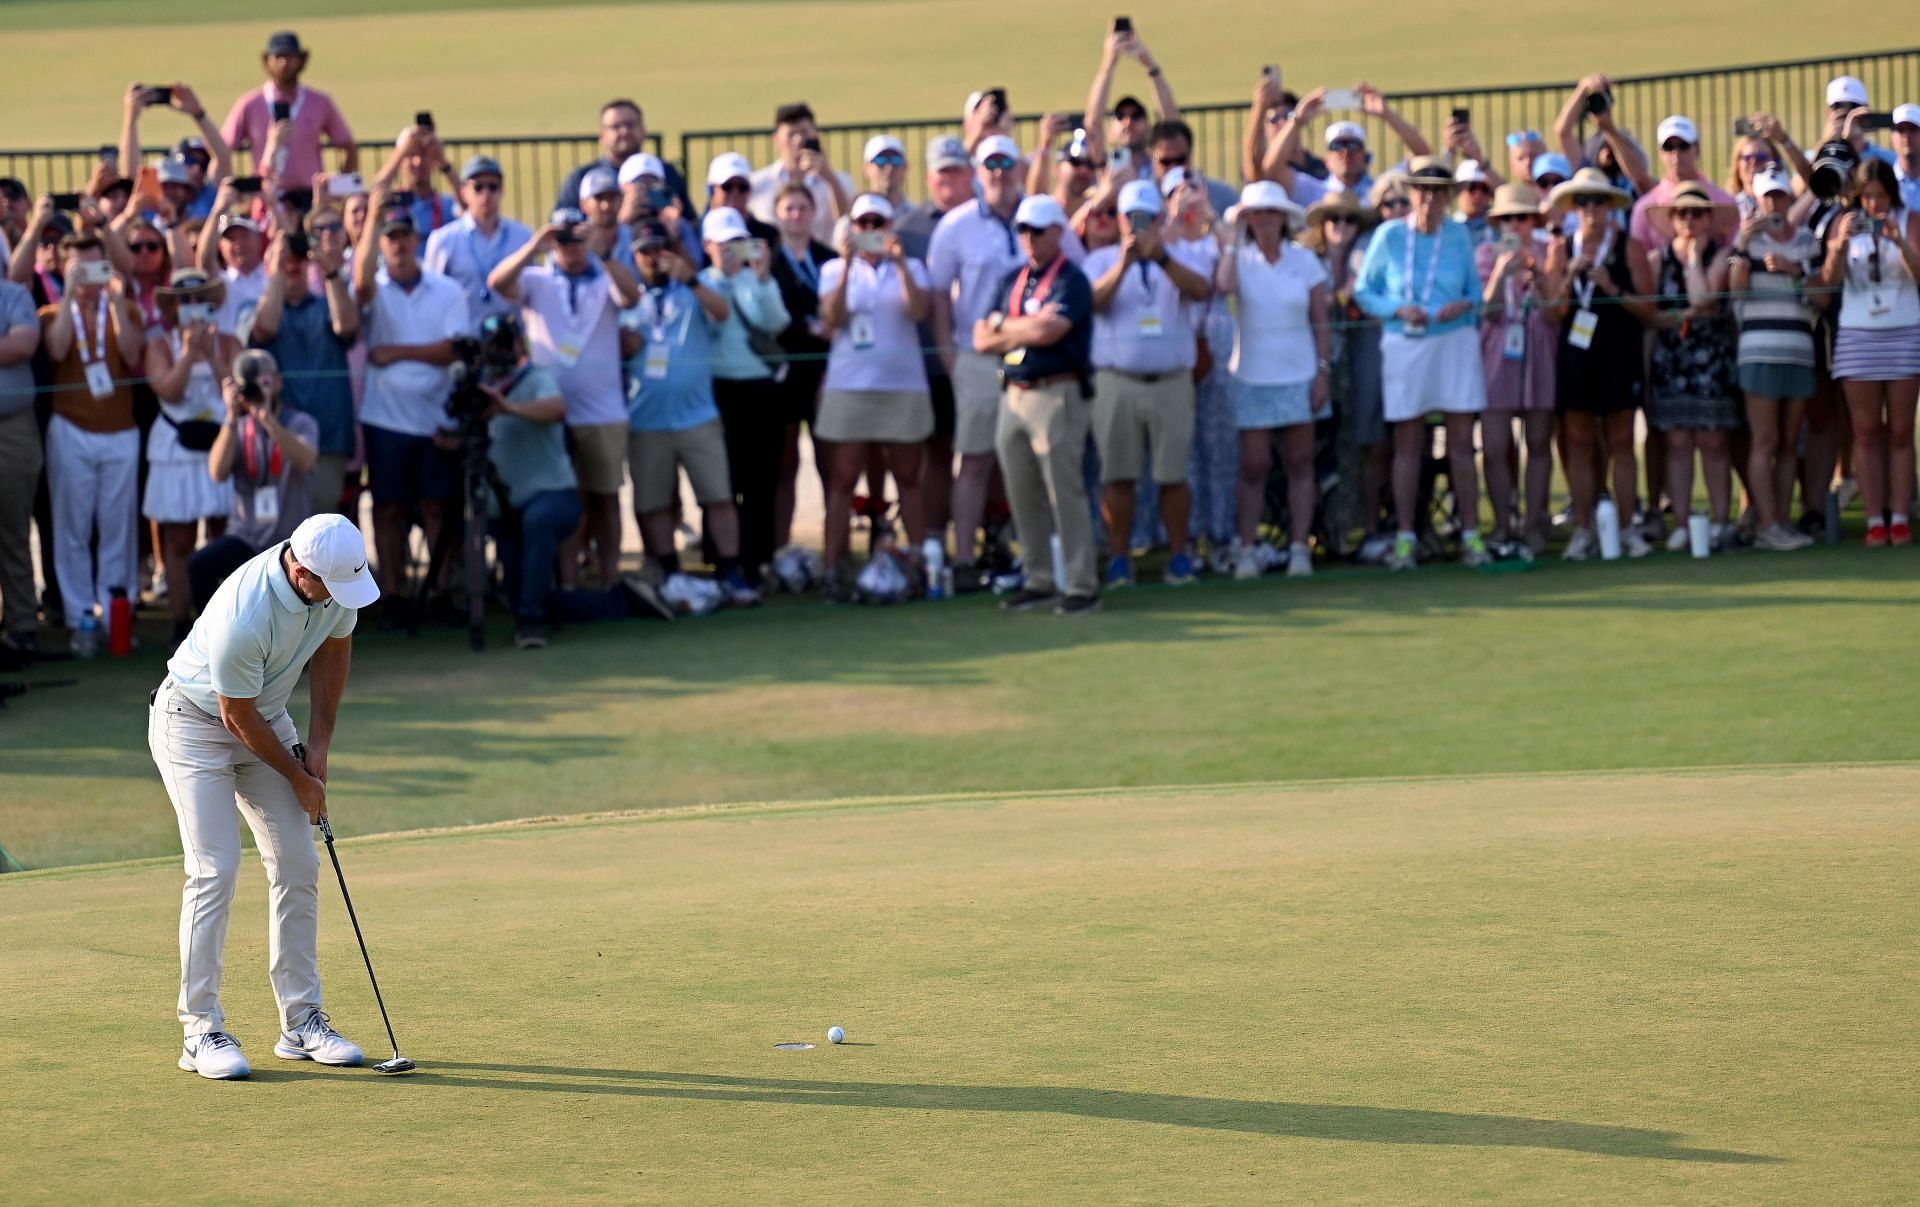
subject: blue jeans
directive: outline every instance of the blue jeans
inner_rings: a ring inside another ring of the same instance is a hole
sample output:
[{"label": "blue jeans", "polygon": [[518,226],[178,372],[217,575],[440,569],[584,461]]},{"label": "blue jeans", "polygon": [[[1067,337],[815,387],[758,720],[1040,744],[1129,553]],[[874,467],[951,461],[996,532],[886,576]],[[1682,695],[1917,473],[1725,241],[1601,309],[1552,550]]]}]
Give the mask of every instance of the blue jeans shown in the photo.
[{"label": "blue jeans", "polygon": [[574,531],[582,514],[578,493],[569,489],[537,493],[519,510],[517,527],[505,520],[495,520],[490,524],[514,607],[515,620],[522,623],[589,622],[630,618],[632,614],[625,591],[616,583],[601,591],[568,590],[555,587],[557,554],[560,543]]}]

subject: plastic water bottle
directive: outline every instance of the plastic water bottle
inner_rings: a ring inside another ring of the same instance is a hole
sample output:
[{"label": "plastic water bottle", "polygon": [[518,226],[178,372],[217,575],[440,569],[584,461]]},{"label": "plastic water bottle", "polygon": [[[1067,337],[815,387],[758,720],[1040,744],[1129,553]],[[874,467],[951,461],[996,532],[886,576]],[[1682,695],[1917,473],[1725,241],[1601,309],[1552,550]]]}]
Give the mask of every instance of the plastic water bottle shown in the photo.
[{"label": "plastic water bottle", "polygon": [[1602,558],[1606,560],[1618,560],[1622,555],[1622,545],[1619,515],[1614,502],[1609,498],[1602,498],[1595,507],[1595,524],[1600,545]]},{"label": "plastic water bottle", "polygon": [[108,618],[109,650],[114,657],[123,657],[131,654],[133,645],[132,612],[131,601],[125,588],[117,587],[111,589]]},{"label": "plastic water bottle", "polygon": [[943,599],[947,597],[949,577],[944,564],[944,545],[938,538],[929,536],[923,543],[922,551],[926,574],[927,596],[931,601]]},{"label": "plastic water bottle", "polygon": [[1051,561],[1053,573],[1053,580],[1057,588],[1063,590],[1067,581],[1065,576],[1063,548],[1060,536],[1057,532],[1050,536]]},{"label": "plastic water bottle", "polygon": [[1825,497],[1824,516],[1825,542],[1829,545],[1837,545],[1841,543],[1841,510],[1839,496],[1831,488]]}]

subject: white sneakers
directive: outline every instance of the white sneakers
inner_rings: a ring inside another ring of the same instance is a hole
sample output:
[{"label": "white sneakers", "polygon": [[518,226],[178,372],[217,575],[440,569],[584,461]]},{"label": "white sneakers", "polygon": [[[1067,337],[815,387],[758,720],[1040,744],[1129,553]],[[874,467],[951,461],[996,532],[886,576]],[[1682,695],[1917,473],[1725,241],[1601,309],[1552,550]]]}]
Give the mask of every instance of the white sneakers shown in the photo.
[{"label": "white sneakers", "polygon": [[186,1037],[178,1064],[181,1069],[197,1073],[204,1078],[217,1080],[240,1079],[250,1076],[250,1066],[235,1039],[223,1031],[215,1031],[196,1036]]},{"label": "white sneakers", "polygon": [[283,1031],[274,1048],[275,1055],[288,1060],[310,1060],[329,1066],[353,1066],[363,1062],[362,1050],[339,1034],[330,1024],[328,1015],[315,1007],[291,1030]]}]

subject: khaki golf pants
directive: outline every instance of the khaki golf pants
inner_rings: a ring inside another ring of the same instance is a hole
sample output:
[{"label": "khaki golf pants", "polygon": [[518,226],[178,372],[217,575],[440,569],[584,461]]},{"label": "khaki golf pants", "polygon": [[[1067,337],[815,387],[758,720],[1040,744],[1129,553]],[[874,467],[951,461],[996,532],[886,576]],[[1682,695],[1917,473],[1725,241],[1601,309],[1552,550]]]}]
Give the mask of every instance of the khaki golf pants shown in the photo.
[{"label": "khaki golf pants", "polygon": [[[1082,475],[1091,412],[1075,380],[1029,388],[1006,387],[998,416],[995,442],[1020,545],[1028,588],[1044,591],[1063,590],[1066,594],[1093,596],[1099,591],[1090,511]],[[1055,583],[1050,543],[1056,528],[1061,539],[1065,584]]]},{"label": "khaki golf pants", "polygon": [[[285,1028],[322,1003],[316,958],[319,860],[311,820],[298,803],[292,785],[167,680],[154,695],[149,718],[149,746],[179,820],[186,874],[180,919],[181,983],[177,1014],[187,1036],[227,1029],[219,998],[223,949],[242,856],[237,815],[243,815],[254,833],[270,891],[270,978]],[[269,720],[275,734],[289,749],[298,740],[291,717],[284,711]]]}]

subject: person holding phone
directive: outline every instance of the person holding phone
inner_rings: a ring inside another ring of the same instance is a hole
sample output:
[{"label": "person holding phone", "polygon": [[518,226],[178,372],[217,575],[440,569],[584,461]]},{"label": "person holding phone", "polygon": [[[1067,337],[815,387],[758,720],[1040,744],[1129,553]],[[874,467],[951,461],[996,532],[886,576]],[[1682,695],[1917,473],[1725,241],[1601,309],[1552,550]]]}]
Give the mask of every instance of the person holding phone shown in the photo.
[{"label": "person holding phone", "polygon": [[853,189],[851,177],[832,168],[824,152],[813,111],[805,101],[780,105],[775,112],[772,141],[779,159],[752,173],[748,208],[761,222],[776,224],[775,203],[781,188],[790,183],[802,183],[815,199],[813,237],[827,244],[832,239],[836,220],[847,211]]},{"label": "person holding phone", "polygon": [[[433,126],[415,124],[400,131],[393,151],[376,174],[372,187],[390,194],[390,203],[404,202],[409,208],[415,229],[423,239],[438,230],[455,222],[459,214],[458,204],[452,195],[439,192],[436,183],[437,174],[454,175]],[[402,178],[396,187],[396,177]]]},{"label": "person holding phone", "polygon": [[[1553,129],[1555,143],[1569,165],[1561,180],[1568,179],[1577,167],[1597,167],[1615,187],[1623,189],[1631,197],[1643,196],[1656,186],[1645,154],[1629,133],[1618,126],[1613,106],[1614,83],[1607,75],[1595,73],[1581,79],[1556,117]],[[1579,134],[1583,123],[1592,123],[1596,132],[1583,143]],[[1549,183],[1541,180],[1536,162],[1534,181],[1539,188],[1550,191],[1558,182]]]},{"label": "person holding phone", "polygon": [[199,541],[203,521],[208,541],[220,537],[233,504],[230,488],[209,472],[208,454],[218,428],[227,418],[220,382],[228,373],[228,358],[223,354],[214,318],[224,293],[224,283],[194,267],[176,272],[160,296],[162,321],[145,345],[145,375],[159,401],[160,415],[148,435],[146,458],[148,469],[141,513],[157,527],[156,555],[164,570],[176,646],[192,625],[193,601],[189,587],[188,562]]},{"label": "person holding phone", "polygon": [[1082,124],[1085,134],[1084,155],[1096,166],[1109,165],[1137,176],[1152,174],[1148,154],[1153,121],[1146,106],[1133,96],[1123,96],[1108,109],[1113,73],[1122,59],[1134,59],[1148,76],[1154,91],[1161,121],[1178,121],[1181,112],[1162,68],[1129,17],[1116,18],[1103,43],[1102,59],[1091,85]]},{"label": "person holding phone", "polygon": [[[1486,482],[1494,519],[1489,541],[1496,551],[1520,536],[1529,555],[1543,553],[1549,532],[1555,368],[1559,331],[1543,304],[1554,292],[1544,269],[1549,240],[1544,231],[1540,193],[1529,183],[1509,183],[1496,190],[1488,214],[1494,238],[1476,248],[1476,267],[1483,281],[1480,351],[1487,392],[1487,409],[1481,424]],[[1524,529],[1519,535],[1509,529],[1515,513],[1514,436],[1516,422],[1520,429],[1524,458]]]},{"label": "person holding phone", "polygon": [[1428,414],[1444,413],[1450,484],[1455,502],[1463,563],[1473,567],[1491,560],[1479,527],[1479,491],[1472,432],[1487,400],[1475,322],[1482,287],[1465,230],[1445,220],[1453,173],[1435,156],[1412,161],[1406,176],[1414,198],[1411,216],[1387,222],[1375,231],[1355,285],[1355,301],[1383,324],[1381,345],[1384,419],[1393,427],[1392,485],[1398,532],[1386,562],[1388,570],[1409,571],[1417,566],[1416,512],[1421,471],[1429,447]]},{"label": "person holding phone", "polygon": [[[783,549],[790,543],[800,461],[800,433],[804,424],[813,442],[813,460],[825,491],[831,458],[816,426],[821,384],[827,374],[829,346],[820,311],[824,266],[835,258],[835,250],[813,237],[818,211],[813,194],[804,184],[793,182],[782,187],[774,203],[779,238],[771,256],[772,274],[789,315],[788,325],[778,333],[778,342],[787,355],[785,376],[776,384],[780,411],[785,420],[776,502],[774,548]],[[884,498],[884,480],[872,486],[874,497]]]},{"label": "person holding phone", "polygon": [[[910,550],[917,554],[928,533],[920,488],[924,443],[933,433],[934,417],[917,327],[931,312],[931,281],[924,264],[910,257],[893,229],[892,203],[878,194],[863,194],[854,200],[840,256],[821,268],[819,324],[830,346],[816,432],[826,456],[825,595],[832,601],[849,597],[846,563],[854,488],[876,452],[893,478]],[[882,484],[869,481],[869,490],[877,494]]]},{"label": "person holding phone", "polygon": [[1776,164],[1749,177],[1746,192],[1755,199],[1758,211],[1743,221],[1729,260],[1728,290],[1736,299],[1741,324],[1737,344],[1737,370],[1750,436],[1747,472],[1757,524],[1755,543],[1764,550],[1789,551],[1811,544],[1812,539],[1789,524],[1796,460],[1808,404],[1816,390],[1816,345],[1813,325],[1816,311],[1826,306],[1828,294],[1808,291],[1819,262],[1820,244],[1813,232],[1794,219],[1793,190],[1788,176]]},{"label": "person holding phone", "polygon": [[[341,152],[344,172],[358,168],[358,152],[351,129],[330,94],[306,86],[301,79],[309,63],[309,54],[295,33],[281,30],[270,37],[261,58],[268,83],[237,98],[222,128],[221,137],[233,151],[252,150],[257,175],[272,174],[284,180],[304,182],[323,170],[322,149],[323,139]],[[279,127],[282,135],[276,145],[285,157],[281,164],[260,163],[274,127]]]},{"label": "person holding phone", "polygon": [[643,221],[656,220],[667,226],[691,259],[700,264],[703,258],[697,226],[688,217],[690,210],[668,182],[677,177],[659,157],[648,152],[640,152],[629,157],[619,168],[616,179],[623,195],[617,217],[619,223],[632,232]]},{"label": "person holding phone", "polygon": [[206,458],[206,471],[214,482],[229,489],[233,507],[224,532],[193,553],[188,565],[194,615],[201,614],[225,579],[252,557],[287,540],[301,523],[316,512],[315,470],[318,462],[319,426],[314,416],[286,405],[283,374],[270,352],[251,348],[235,357],[234,374],[225,386],[226,418]]},{"label": "person holding phone", "polygon": [[[1362,81],[1346,98],[1335,95],[1341,90],[1318,88],[1305,95],[1281,128],[1279,137],[1269,142],[1260,178],[1278,181],[1294,201],[1304,207],[1333,192],[1349,192],[1357,198],[1369,196],[1373,185],[1372,158],[1364,126],[1349,119],[1330,122],[1324,135],[1329,176],[1323,181],[1297,169],[1294,162],[1308,123],[1330,109],[1357,107],[1361,112],[1386,124],[1401,140],[1408,156],[1424,157],[1432,155],[1431,143],[1371,85]],[[1339,107],[1330,103],[1329,97],[1343,101]]]},{"label": "person holding phone", "polygon": [[263,258],[265,241],[260,222],[244,213],[227,212],[234,196],[232,179],[221,183],[216,209],[219,214],[216,239],[201,235],[198,266],[204,274],[221,277],[225,283],[225,297],[215,318],[221,336],[239,346],[245,346],[258,302],[267,285]]},{"label": "person holding phone", "polygon": [[1847,209],[1830,226],[1821,278],[1823,284],[1842,290],[1831,374],[1842,384],[1854,432],[1854,465],[1867,518],[1866,544],[1870,547],[1911,544],[1915,457],[1914,435],[1916,401],[1920,393],[1920,214],[1898,209],[1899,187],[1893,168],[1882,159],[1869,157],[1854,166],[1845,195]]},{"label": "person holding phone", "polygon": [[140,443],[131,386],[143,362],[146,329],[121,280],[113,271],[97,235],[69,235],[61,244],[66,289],[61,300],[41,308],[42,345],[51,368],[52,414],[46,434],[46,464],[54,518],[55,565],[74,653],[88,658],[98,651],[98,609],[105,610],[116,589],[132,597],[136,545],[135,516]]},{"label": "person holding phone", "polygon": [[200,136],[184,138],[174,146],[168,160],[178,160],[187,178],[179,183],[187,187],[184,195],[168,194],[168,200],[174,205],[177,218],[196,217],[205,218],[211,210],[215,188],[213,182],[232,174],[232,154],[226,141],[193,90],[183,82],[176,81],[168,85],[130,84],[124,101],[119,160],[131,172],[144,162],[138,125],[141,115],[149,108],[171,109],[184,115],[197,126]]},{"label": "person holding phone", "polygon": [[266,256],[267,284],[254,315],[249,343],[271,354],[280,371],[276,376],[278,396],[288,412],[311,416],[318,432],[312,486],[317,511],[339,510],[357,442],[355,360],[364,376],[366,355],[360,341],[361,317],[345,263],[344,226],[338,214],[322,209],[309,216],[308,235],[293,232],[276,238]]}]

